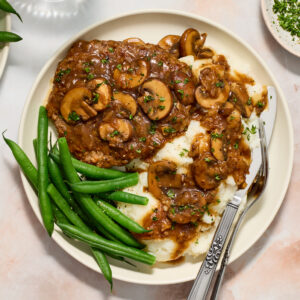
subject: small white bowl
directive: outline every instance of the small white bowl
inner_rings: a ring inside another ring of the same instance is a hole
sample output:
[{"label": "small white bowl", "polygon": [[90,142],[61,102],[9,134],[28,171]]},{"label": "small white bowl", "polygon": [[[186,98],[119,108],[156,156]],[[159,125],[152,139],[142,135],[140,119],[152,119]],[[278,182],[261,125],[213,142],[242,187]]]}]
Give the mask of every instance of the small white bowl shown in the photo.
[{"label": "small white bowl", "polygon": [[280,26],[278,21],[277,19],[277,15],[273,12],[273,8],[274,0],[261,0],[261,9],[264,21],[271,34],[272,34],[275,40],[284,48],[288,51],[296,56],[300,57],[300,39],[297,37],[293,37],[289,32],[285,30]]}]

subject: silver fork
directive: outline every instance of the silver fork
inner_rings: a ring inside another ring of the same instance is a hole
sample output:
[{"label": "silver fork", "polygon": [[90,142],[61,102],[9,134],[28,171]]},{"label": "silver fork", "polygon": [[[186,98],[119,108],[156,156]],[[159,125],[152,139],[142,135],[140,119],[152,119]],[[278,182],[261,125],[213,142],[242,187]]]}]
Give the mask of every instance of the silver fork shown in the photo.
[{"label": "silver fork", "polygon": [[261,138],[262,165],[260,169],[257,181],[253,187],[251,193],[254,197],[249,197],[249,201],[247,198],[247,204],[245,208],[242,213],[241,213],[230,237],[222,260],[220,269],[216,280],[213,287],[210,300],[214,300],[217,299],[224,276],[229,259],[234,241],[239,228],[245,216],[251,207],[262,198],[263,193],[268,179],[268,165],[267,146],[266,137],[265,133],[264,126],[259,126]]},{"label": "silver fork", "polygon": [[266,166],[262,167],[266,161],[266,139],[263,122],[259,120],[260,149],[256,148],[253,152],[253,161],[250,167],[249,173],[246,177],[247,187],[244,189],[237,190],[231,201],[227,205],[219,225],[217,229],[210,248],[201,266],[188,298],[188,300],[202,300],[206,299],[207,294],[217,267],[221,255],[234,220],[240,204],[244,196],[247,196],[251,186],[259,173],[260,168],[267,172]]}]

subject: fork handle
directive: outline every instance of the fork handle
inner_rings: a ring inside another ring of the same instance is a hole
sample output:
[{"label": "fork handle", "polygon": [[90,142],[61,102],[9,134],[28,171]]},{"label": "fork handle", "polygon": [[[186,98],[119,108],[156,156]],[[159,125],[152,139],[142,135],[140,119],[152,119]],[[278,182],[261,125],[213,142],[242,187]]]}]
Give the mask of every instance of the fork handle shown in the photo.
[{"label": "fork handle", "polygon": [[219,225],[216,232],[210,248],[207,254],[205,259],[202,264],[192,288],[188,298],[188,300],[205,300],[213,277],[222,252],[229,233],[231,227],[239,206],[230,202],[227,205]]}]

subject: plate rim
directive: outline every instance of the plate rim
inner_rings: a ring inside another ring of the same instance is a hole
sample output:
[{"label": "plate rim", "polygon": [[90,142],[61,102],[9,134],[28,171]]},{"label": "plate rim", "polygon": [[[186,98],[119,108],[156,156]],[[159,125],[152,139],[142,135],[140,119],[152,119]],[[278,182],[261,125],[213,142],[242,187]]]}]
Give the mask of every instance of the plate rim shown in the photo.
[{"label": "plate rim", "polygon": [[[233,38],[247,48],[251,53],[265,69],[275,85],[277,92],[282,100],[282,104],[287,118],[288,135],[291,142],[292,147],[289,147],[289,155],[290,159],[287,168],[287,176],[282,184],[283,188],[279,197],[281,200],[274,209],[272,215],[265,224],[264,228],[263,228],[256,233],[257,237],[253,243],[247,247],[241,247],[233,259],[232,255],[228,263],[235,261],[249,249],[253,246],[254,243],[260,239],[263,234],[268,228],[276,216],[281,205],[284,200],[289,184],[291,176],[294,158],[294,150],[293,152],[294,139],[293,128],[290,114],[286,99],[281,88],[273,74],[266,64],[253,48],[235,34],[220,24],[197,14],[177,10],[163,9],[145,9],[143,10],[138,10],[116,15],[88,26],[73,36],[64,43],[53,54],[41,69],[29,92],[24,105],[18,132],[18,142],[21,147],[23,146],[22,140],[23,136],[21,134],[24,129],[25,117],[30,106],[30,100],[32,97],[38,84],[49,66],[56,60],[58,55],[62,52],[81,36],[98,27],[106,23],[134,15],[151,14],[169,14],[174,16],[191,18],[208,24],[222,31]],[[183,279],[162,282],[158,280],[150,282],[143,280],[138,281],[123,277],[113,277],[116,279],[132,283],[148,285],[164,285],[181,283],[196,279],[192,276],[188,276]],[[52,238],[59,246],[78,262],[91,269],[99,273],[102,273],[96,266],[92,266],[88,264],[69,253],[66,246],[57,239],[58,232],[54,231]],[[42,225],[42,221],[39,209],[35,210],[29,199],[29,190],[31,187],[22,171],[20,171],[22,183],[28,200],[36,216]],[[55,228],[59,229],[55,224]]]},{"label": "plate rim", "polygon": [[281,46],[290,53],[298,57],[300,57],[300,50],[299,52],[295,50],[290,46],[286,45],[276,33],[273,27],[271,26],[270,21],[270,20],[267,15],[266,8],[265,0],[261,0],[261,11],[263,18],[264,22],[272,36],[279,44]]},{"label": "plate rim", "polygon": [[[1,50],[2,54],[1,52],[2,57],[0,61],[0,80],[2,76],[7,62],[10,47],[10,43],[6,43],[6,44]],[[11,17],[9,13],[6,13],[5,20],[5,30],[7,31],[11,31]]]}]

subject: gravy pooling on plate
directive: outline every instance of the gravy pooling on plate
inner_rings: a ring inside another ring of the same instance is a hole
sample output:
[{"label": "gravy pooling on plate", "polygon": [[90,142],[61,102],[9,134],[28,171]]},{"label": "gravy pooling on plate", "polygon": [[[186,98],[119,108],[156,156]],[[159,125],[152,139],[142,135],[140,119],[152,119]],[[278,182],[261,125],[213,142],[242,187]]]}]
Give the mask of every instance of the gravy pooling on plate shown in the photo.
[{"label": "gravy pooling on plate", "polygon": [[[251,152],[249,146],[244,142],[242,136],[255,129],[243,128],[242,117],[249,118],[254,109],[259,114],[267,105],[265,92],[260,98],[253,99],[248,95],[246,84],[254,85],[254,80],[245,75],[237,73],[233,76],[225,56],[216,55],[212,49],[205,47],[206,34],[200,34],[197,30],[189,28],[181,36],[169,35],[165,37],[156,45],[145,43],[137,38],[131,38],[124,41],[79,41],[74,43],[64,59],[58,64],[47,106],[48,114],[56,126],[59,136],[66,136],[70,150],[75,157],[83,161],[103,167],[123,166],[138,158],[151,164],[148,170],[148,190],[161,204],[145,217],[142,226],[153,231],[136,237],[143,239],[154,239],[171,238],[177,241],[178,247],[172,258],[177,259],[198,232],[204,214],[208,209],[208,204],[215,202],[219,184],[231,174],[239,187],[243,187],[251,160]],[[186,174],[178,174],[176,162],[165,160],[153,162],[152,159],[156,153],[175,138],[185,134],[191,120],[198,120],[208,133],[199,133],[194,139],[190,149],[183,149],[179,156],[187,155],[193,159]],[[191,54],[196,59],[204,60],[199,74],[196,78],[190,67],[177,59]]]}]

